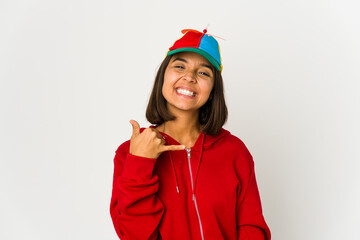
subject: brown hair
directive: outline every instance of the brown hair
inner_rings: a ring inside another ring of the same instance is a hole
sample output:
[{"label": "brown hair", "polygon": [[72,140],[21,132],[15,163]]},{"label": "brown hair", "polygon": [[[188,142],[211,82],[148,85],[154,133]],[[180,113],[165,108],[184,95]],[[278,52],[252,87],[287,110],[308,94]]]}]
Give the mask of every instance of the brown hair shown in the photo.
[{"label": "brown hair", "polygon": [[[228,113],[225,101],[224,94],[224,90],[222,77],[220,72],[213,67],[214,79],[214,85],[209,98],[207,102],[199,109],[199,123],[201,124],[203,132],[210,135],[217,135],[227,119],[227,115]],[[146,117],[148,121],[152,124],[159,125],[166,121],[170,121],[176,118],[170,114],[167,109],[167,102],[162,93],[162,89],[164,81],[164,77],[165,71],[169,63],[172,56],[166,56],[159,68],[156,76],[153,88],[151,93],[146,111]]]}]

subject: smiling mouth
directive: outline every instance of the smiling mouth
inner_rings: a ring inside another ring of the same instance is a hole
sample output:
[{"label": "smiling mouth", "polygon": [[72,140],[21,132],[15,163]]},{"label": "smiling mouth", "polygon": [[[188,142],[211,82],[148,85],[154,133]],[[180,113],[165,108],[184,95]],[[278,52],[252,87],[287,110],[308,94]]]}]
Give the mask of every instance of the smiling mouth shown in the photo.
[{"label": "smiling mouth", "polygon": [[177,88],[176,91],[178,93],[188,96],[192,97],[196,95],[196,93],[185,89],[179,88]]}]

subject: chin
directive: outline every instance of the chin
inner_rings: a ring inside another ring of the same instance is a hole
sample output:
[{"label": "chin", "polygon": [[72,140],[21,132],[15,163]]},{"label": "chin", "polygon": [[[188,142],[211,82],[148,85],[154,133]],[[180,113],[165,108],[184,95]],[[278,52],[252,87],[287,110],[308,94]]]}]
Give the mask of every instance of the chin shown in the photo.
[{"label": "chin", "polygon": [[167,107],[170,112],[172,109],[176,111],[176,110],[185,111],[192,111],[194,112],[199,110],[199,108],[195,108],[191,106],[177,105],[173,105],[169,106],[168,104],[168,107]]}]

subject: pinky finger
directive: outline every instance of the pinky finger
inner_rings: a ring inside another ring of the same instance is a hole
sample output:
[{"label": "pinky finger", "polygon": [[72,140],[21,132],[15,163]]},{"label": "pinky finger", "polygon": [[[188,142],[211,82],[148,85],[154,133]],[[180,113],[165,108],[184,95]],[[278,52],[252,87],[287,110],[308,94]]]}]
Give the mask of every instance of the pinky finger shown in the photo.
[{"label": "pinky finger", "polygon": [[161,152],[168,151],[174,151],[183,150],[185,149],[185,145],[163,145],[162,150],[161,148]]}]

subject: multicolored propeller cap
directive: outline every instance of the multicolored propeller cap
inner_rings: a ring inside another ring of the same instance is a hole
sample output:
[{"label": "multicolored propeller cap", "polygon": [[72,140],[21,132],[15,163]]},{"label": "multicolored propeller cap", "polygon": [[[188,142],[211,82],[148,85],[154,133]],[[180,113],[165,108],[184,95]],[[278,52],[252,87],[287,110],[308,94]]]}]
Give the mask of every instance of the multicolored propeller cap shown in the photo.
[{"label": "multicolored propeller cap", "polygon": [[183,35],[180,39],[176,40],[174,44],[168,49],[167,55],[172,55],[180,52],[184,52],[188,51],[197,53],[201,55],[207,59],[218,71],[222,72],[223,67],[222,65],[221,58],[220,47],[216,39],[211,35],[207,34],[207,30],[205,28],[202,32],[192,29],[184,29],[181,31]]}]

